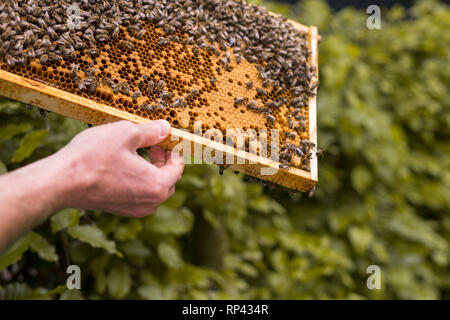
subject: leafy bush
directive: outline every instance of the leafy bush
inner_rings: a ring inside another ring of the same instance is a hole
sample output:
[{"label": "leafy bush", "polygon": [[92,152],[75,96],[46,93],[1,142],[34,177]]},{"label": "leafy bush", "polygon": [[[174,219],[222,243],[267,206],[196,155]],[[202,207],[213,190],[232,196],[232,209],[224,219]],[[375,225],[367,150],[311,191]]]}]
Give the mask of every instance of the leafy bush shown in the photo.
[{"label": "leafy bush", "polygon": [[[323,40],[320,46],[319,143],[325,154],[319,165],[319,181],[315,198],[309,199],[301,194],[289,195],[286,189],[267,191],[257,184],[245,183],[242,176],[229,172],[220,177],[216,167],[194,165],[188,166],[174,196],[151,217],[141,220],[122,218],[102,213],[68,209],[58,212],[45,224],[21,238],[0,260],[1,279],[0,298],[60,298],[64,299],[93,298],[193,299],[314,298],[373,298],[427,299],[450,298],[449,264],[450,228],[450,63],[450,10],[446,5],[433,1],[420,1],[410,11],[397,6],[382,13],[382,30],[367,30],[365,12],[349,8],[333,14],[324,1],[308,0],[295,7],[268,4],[271,10],[282,12],[303,23],[319,25]],[[46,131],[46,125],[36,110],[26,110],[21,104],[3,100],[0,104],[0,175],[55,152],[86,125],[51,113],[51,134]],[[66,267],[70,263],[82,267],[82,291],[65,291]],[[370,290],[366,288],[367,267],[373,264],[381,266],[382,290]]]}]

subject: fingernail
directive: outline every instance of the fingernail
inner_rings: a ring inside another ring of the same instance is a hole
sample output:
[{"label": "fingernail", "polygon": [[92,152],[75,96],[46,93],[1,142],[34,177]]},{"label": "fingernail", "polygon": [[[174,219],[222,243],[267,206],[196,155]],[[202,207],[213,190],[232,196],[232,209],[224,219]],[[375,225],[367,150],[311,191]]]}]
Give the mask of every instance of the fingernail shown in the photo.
[{"label": "fingernail", "polygon": [[158,120],[154,122],[160,127],[160,136],[167,136],[169,133],[171,127],[169,123],[165,120]]}]

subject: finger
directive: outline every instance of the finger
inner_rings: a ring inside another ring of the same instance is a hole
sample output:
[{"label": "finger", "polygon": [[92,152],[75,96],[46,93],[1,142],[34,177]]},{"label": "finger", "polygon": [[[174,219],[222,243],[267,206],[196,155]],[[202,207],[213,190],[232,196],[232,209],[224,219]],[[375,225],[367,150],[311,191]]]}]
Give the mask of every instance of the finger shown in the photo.
[{"label": "finger", "polygon": [[137,128],[136,133],[133,140],[135,148],[144,148],[155,145],[161,142],[167,138],[169,134],[170,130],[170,124],[165,120],[158,120],[138,125],[137,124]]},{"label": "finger", "polygon": [[147,150],[147,153],[149,157],[152,164],[159,168],[165,165],[166,161],[166,157],[167,155],[165,150],[160,147],[156,146],[154,146]]},{"label": "finger", "polygon": [[167,158],[166,163],[163,167],[159,168],[164,172],[166,184],[170,186],[175,185],[178,180],[180,180],[182,173],[184,169],[184,160],[182,156],[180,154],[171,152],[167,152]]}]

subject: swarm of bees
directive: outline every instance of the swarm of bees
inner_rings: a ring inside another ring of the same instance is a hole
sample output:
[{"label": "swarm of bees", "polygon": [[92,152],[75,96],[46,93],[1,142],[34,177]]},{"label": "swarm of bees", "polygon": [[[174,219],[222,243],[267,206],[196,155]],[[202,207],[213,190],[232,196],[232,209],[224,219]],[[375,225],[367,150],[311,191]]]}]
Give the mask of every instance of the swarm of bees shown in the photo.
[{"label": "swarm of bees", "polygon": [[[302,110],[308,105],[308,101],[318,90],[317,69],[308,65],[310,53],[305,34],[297,30],[284,18],[271,15],[261,7],[238,0],[83,0],[77,1],[63,0],[13,0],[0,2],[0,56],[9,67],[26,66],[32,59],[37,59],[44,65],[63,60],[76,61],[77,53],[84,50],[89,56],[95,58],[100,56],[99,44],[115,39],[119,48],[125,52],[132,52],[144,37],[147,31],[142,24],[148,22],[162,29],[164,33],[156,42],[161,49],[175,42],[190,47],[194,56],[199,56],[203,49],[218,58],[217,72],[231,72],[233,60],[238,64],[244,59],[255,64],[261,81],[260,87],[251,81],[244,84],[248,90],[256,91],[257,95],[248,97],[234,97],[234,105],[263,115],[269,127],[278,121],[287,123],[290,132],[284,132],[285,143],[280,154],[280,168],[289,169],[292,165],[308,171],[316,146],[307,140],[298,139],[307,131],[307,121]],[[192,87],[184,95],[176,96],[166,88],[165,80],[145,77],[136,86],[106,76],[92,66],[82,71],[79,64],[72,63],[71,78],[79,90],[93,94],[102,85],[110,88],[114,94],[120,93],[138,102],[142,111],[150,113],[170,108],[184,108],[203,91]],[[73,13],[66,9],[74,3],[80,8],[77,24],[73,29],[67,22],[73,20]],[[134,39],[122,40],[120,33],[124,26]],[[281,117],[277,111],[282,106],[288,106],[289,116]],[[209,86],[217,86],[218,80],[215,75],[208,78]],[[282,95],[288,91],[293,98],[289,101]],[[179,30],[187,37],[180,39],[176,34]],[[268,98],[270,92],[275,92],[275,98]],[[145,98],[151,96],[159,100],[151,101]],[[297,139],[298,145],[292,142]],[[263,97],[265,102],[259,102]]]}]

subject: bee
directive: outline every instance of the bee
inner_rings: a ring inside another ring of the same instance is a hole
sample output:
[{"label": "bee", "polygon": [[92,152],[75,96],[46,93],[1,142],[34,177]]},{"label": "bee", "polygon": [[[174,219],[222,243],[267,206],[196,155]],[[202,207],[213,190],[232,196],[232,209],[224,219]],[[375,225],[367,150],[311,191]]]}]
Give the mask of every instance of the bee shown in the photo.
[{"label": "bee", "polygon": [[154,109],[147,103],[143,103],[139,108],[144,111],[152,112]]},{"label": "bee", "polygon": [[119,91],[123,94],[128,96],[129,94],[130,96],[130,87],[127,82],[124,82],[120,84]]},{"label": "bee", "polygon": [[194,44],[194,39],[193,37],[189,37],[187,38],[184,40],[183,40],[182,44],[187,45],[187,44],[192,45]]},{"label": "bee", "polygon": [[261,88],[257,88],[256,90],[258,94],[258,95],[262,96],[266,96],[267,95],[267,91]]},{"label": "bee", "polygon": [[142,29],[136,33],[135,38],[139,40],[142,40],[147,31],[146,29]]},{"label": "bee", "polygon": [[271,86],[269,85],[273,82],[269,79],[267,79],[263,81],[263,87],[266,88],[269,86]]},{"label": "bee", "polygon": [[131,96],[132,99],[135,100],[139,97],[141,96],[141,92],[140,90],[136,90]]},{"label": "bee", "polygon": [[39,108],[38,109],[39,113],[42,118],[45,119],[47,118],[47,113],[49,112],[43,109]]},{"label": "bee", "polygon": [[295,132],[285,132],[286,137],[291,139],[295,139],[297,135]]},{"label": "bee", "polygon": [[164,80],[160,79],[162,80],[159,80],[155,87],[155,89],[157,92],[161,91],[164,87],[165,83]]},{"label": "bee", "polygon": [[177,98],[173,104],[170,106],[173,108],[177,108],[181,106],[184,106],[185,105],[185,101],[181,98]]},{"label": "bee", "polygon": [[222,165],[219,165],[219,175],[223,175],[225,169],[226,170],[227,169],[226,166]]},{"label": "bee", "polygon": [[84,86],[87,88],[89,88],[90,93],[94,93],[98,86],[99,85],[98,78],[94,76],[88,76],[84,81]]},{"label": "bee", "polygon": [[161,37],[160,38],[158,44],[160,46],[164,46],[169,44],[169,40],[167,38]]},{"label": "bee", "polygon": [[[43,66],[45,64],[49,61],[49,56],[47,54],[43,54],[40,58],[40,62]],[[8,59],[5,60],[8,62]]]},{"label": "bee", "polygon": [[198,57],[200,53],[199,48],[196,46],[195,45],[192,49],[194,56]]},{"label": "bee", "polygon": [[303,157],[304,156],[304,152],[300,149],[302,148],[298,148],[298,147],[294,149],[295,153],[300,157]]},{"label": "bee", "polygon": [[253,83],[254,82],[250,81],[246,83],[246,87],[249,89],[253,88]]},{"label": "bee", "polygon": [[294,109],[291,113],[291,115],[295,117],[296,116],[300,113],[301,109],[300,111],[300,108],[298,108]]},{"label": "bee", "polygon": [[170,37],[170,41],[177,42],[179,42],[179,37],[177,35],[173,35]]},{"label": "bee", "polygon": [[244,97],[239,97],[235,99],[234,103],[235,105],[239,105],[245,103],[247,103],[249,99],[250,98]]},{"label": "bee", "polygon": [[316,156],[319,157],[323,157],[323,150],[321,149],[317,149],[316,152]]},{"label": "bee", "polygon": [[171,99],[174,95],[172,92],[166,91],[163,90],[159,96],[160,99],[163,100],[167,100]]},{"label": "bee", "polygon": [[123,49],[129,50],[133,50],[135,46],[131,41],[124,40],[120,42],[119,46]]},{"label": "bee", "polygon": [[198,94],[199,90],[195,88],[193,88],[189,93],[187,97],[187,98],[191,99],[193,98]]},{"label": "bee", "polygon": [[112,33],[112,37],[113,39],[117,39],[119,37],[120,31],[120,27],[118,26],[116,27],[115,27]]},{"label": "bee", "polygon": [[278,108],[279,106],[277,102],[276,101],[272,101],[266,104],[267,109],[268,108]]},{"label": "bee", "polygon": [[314,196],[315,191],[315,187],[313,187],[309,189],[308,192],[308,197],[311,198]]},{"label": "bee", "polygon": [[113,80],[111,78],[107,77],[103,77],[102,80],[102,84],[104,84],[104,85],[112,88],[115,84]]},{"label": "bee", "polygon": [[288,170],[290,167],[290,165],[286,163],[280,163],[279,168],[281,169]]},{"label": "bee", "polygon": [[250,110],[259,111],[260,108],[259,108],[256,100],[254,99],[252,100],[248,103],[246,107]]},{"label": "bee", "polygon": [[266,113],[265,116],[266,120],[271,123],[274,124],[275,120],[275,117],[272,115],[268,113]]},{"label": "bee", "polygon": [[72,66],[71,75],[72,79],[74,79],[78,78],[77,73],[79,69],[79,64],[75,64],[75,62]]},{"label": "bee", "polygon": [[154,90],[155,88],[155,84],[153,80],[151,80],[148,82],[147,89],[147,94],[151,94]]},{"label": "bee", "polygon": [[212,85],[216,83],[217,79],[214,77],[213,76],[210,80],[210,82]]},{"label": "bee", "polygon": [[94,68],[90,67],[92,68],[89,68],[83,71],[86,76],[87,77],[88,77],[92,76],[96,74],[98,70]]},{"label": "bee", "polygon": [[92,57],[96,57],[100,55],[100,50],[96,48],[90,48],[85,52]]}]

